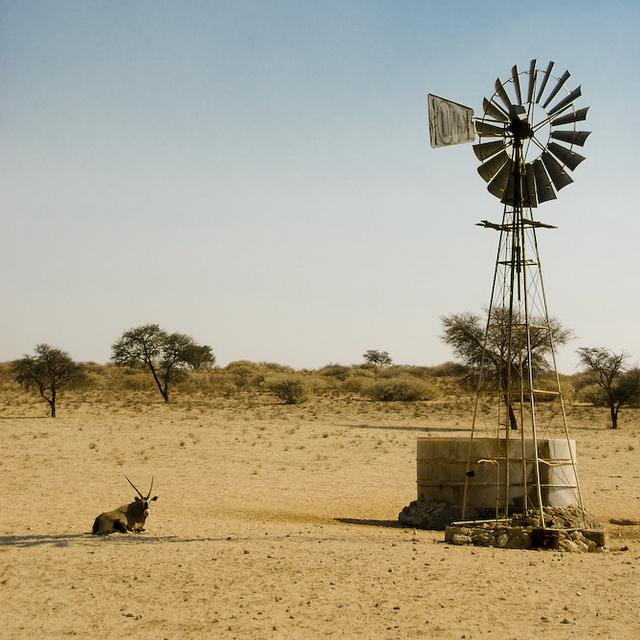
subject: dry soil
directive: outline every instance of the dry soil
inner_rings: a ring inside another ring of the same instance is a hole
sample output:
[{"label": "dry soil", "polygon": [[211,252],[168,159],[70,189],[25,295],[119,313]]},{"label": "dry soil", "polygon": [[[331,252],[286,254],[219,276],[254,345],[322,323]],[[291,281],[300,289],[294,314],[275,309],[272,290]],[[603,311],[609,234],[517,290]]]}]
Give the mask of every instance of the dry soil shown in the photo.
[{"label": "dry soil", "polygon": [[[268,397],[243,395],[230,398],[177,398],[173,404],[125,399],[105,403],[98,398],[61,402],[57,419],[46,418],[41,403],[0,404],[3,454],[0,460],[0,594],[3,640],[78,638],[173,640],[197,638],[279,639],[356,638],[383,639],[436,638],[567,638],[634,639],[640,637],[640,525],[640,432],[640,414],[632,409],[622,414],[618,431],[607,429],[606,412],[588,407],[569,408],[570,434],[576,441],[585,506],[607,526],[608,551],[594,555],[445,545],[443,532],[407,529],[396,524],[399,511],[415,497],[415,437],[465,436],[470,421],[469,402],[375,403],[361,399],[321,397],[299,406],[285,406]],[[134,499],[125,474],[145,492],[153,475],[155,502],[144,533],[101,537],[88,535],[96,515]]]}]

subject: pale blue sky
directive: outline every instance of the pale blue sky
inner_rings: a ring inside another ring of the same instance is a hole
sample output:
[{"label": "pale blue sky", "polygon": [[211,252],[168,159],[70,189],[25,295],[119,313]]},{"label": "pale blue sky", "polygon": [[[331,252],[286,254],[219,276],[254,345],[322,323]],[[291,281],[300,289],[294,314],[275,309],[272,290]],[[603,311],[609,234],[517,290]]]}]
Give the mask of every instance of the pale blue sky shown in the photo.
[{"label": "pale blue sky", "polygon": [[432,366],[453,358],[439,339],[442,314],[481,310],[489,301],[497,234],[473,226],[479,219],[500,219],[502,208],[478,175],[471,145],[430,149],[425,95],[432,92],[481,110],[482,98],[491,95],[496,77],[507,78],[514,63],[524,70],[532,58],[572,72],[568,85],[584,87],[579,105],[592,107],[585,128],[593,132],[583,152],[587,159],[574,174],[575,183],[536,211],[539,218],[560,228],[538,234],[550,312],[575,331],[577,339],[558,353],[561,372],[574,373],[579,346],[604,346],[640,357],[638,282],[640,225],[635,187],[639,175],[635,119],[640,91],[640,5],[636,0],[584,1],[391,1],[42,0],[0,1],[0,205],[2,210],[0,361],[15,359],[43,341],[68,351],[76,360],[109,361],[111,344],[128,328],[152,322],[211,346],[221,365],[240,359],[278,362],[299,368],[360,362],[365,349],[386,349],[397,363]]}]

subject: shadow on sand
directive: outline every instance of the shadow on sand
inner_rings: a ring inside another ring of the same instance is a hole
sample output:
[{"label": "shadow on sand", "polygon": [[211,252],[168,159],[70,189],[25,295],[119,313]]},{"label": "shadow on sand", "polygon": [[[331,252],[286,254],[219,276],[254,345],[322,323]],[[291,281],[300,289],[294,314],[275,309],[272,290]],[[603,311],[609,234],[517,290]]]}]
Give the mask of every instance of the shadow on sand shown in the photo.
[{"label": "shadow on sand", "polygon": [[469,427],[424,427],[389,425],[348,424],[340,425],[340,426],[352,428],[368,429],[373,430],[386,430],[407,431],[411,431],[424,433],[437,432],[469,432]]},{"label": "shadow on sand", "polygon": [[0,536],[0,547],[14,546],[17,547],[30,547],[44,545],[49,545],[59,547],[66,547],[76,542],[88,541],[88,534],[63,534],[59,535],[32,535]]},{"label": "shadow on sand", "polygon": [[0,547],[14,547],[25,548],[43,546],[50,546],[63,548],[77,545],[92,546],[105,543],[118,544],[149,544],[168,543],[216,542],[226,540],[222,538],[187,538],[176,536],[147,536],[139,534],[120,534],[116,533],[106,536],[99,536],[88,533],[81,534],[41,535],[11,536],[0,536]]},{"label": "shadow on sand", "polygon": [[335,521],[343,523],[376,527],[397,528],[407,528],[396,520],[381,520],[367,519],[345,518],[336,518]]}]

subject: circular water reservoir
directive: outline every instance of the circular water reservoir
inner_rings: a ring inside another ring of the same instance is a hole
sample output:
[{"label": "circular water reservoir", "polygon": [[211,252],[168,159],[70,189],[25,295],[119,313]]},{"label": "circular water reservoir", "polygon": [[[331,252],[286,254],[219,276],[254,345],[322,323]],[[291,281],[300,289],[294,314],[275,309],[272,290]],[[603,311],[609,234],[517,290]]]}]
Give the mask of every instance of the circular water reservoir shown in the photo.
[{"label": "circular water reservoir", "polygon": [[417,440],[417,495],[419,500],[460,507],[463,503],[465,480],[468,476],[467,507],[482,509],[491,508],[503,508],[507,499],[509,507],[522,507],[525,494],[529,505],[538,505],[536,483],[536,460],[539,460],[539,474],[543,506],[563,507],[579,503],[575,468],[576,454],[575,441],[564,439],[537,439],[537,455],[533,439],[507,438],[425,438]]}]

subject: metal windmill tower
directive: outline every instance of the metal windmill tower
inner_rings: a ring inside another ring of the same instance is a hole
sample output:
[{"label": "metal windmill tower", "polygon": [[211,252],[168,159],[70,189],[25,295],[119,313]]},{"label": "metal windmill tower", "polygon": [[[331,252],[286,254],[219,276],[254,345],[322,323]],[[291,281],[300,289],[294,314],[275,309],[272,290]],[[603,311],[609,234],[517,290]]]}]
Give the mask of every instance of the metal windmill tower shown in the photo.
[{"label": "metal windmill tower", "polygon": [[[494,94],[483,102],[483,117],[473,118],[473,110],[432,95],[428,96],[431,144],[436,147],[478,140],[472,147],[480,163],[478,173],[488,184],[488,190],[504,205],[500,222],[481,221],[480,226],[498,231],[499,237],[490,301],[482,346],[482,355],[464,483],[463,520],[471,497],[482,477],[495,476],[496,488],[495,519],[509,517],[514,510],[537,514],[540,529],[545,529],[544,510],[548,496],[556,489],[552,466],[558,464],[539,447],[539,402],[552,396],[558,409],[561,430],[567,446],[563,448],[564,465],[569,467],[575,503],[585,513],[576,470],[575,450],[569,438],[565,408],[556,362],[553,321],[548,311],[537,240],[537,230],[556,228],[535,219],[534,211],[540,204],[556,198],[556,193],[573,181],[569,175],[585,158],[573,150],[584,145],[589,133],[578,129],[578,123],[586,119],[588,108],[576,109],[575,102],[581,95],[581,87],[570,91],[565,85],[571,74],[553,75],[554,62],[539,70],[535,59],[526,71],[519,71],[515,65],[507,81],[496,80]],[[486,399],[495,399],[496,417],[491,429],[498,443],[490,459],[471,460],[472,443],[479,430],[479,412]],[[544,381],[540,375],[545,354],[550,356]]]}]

